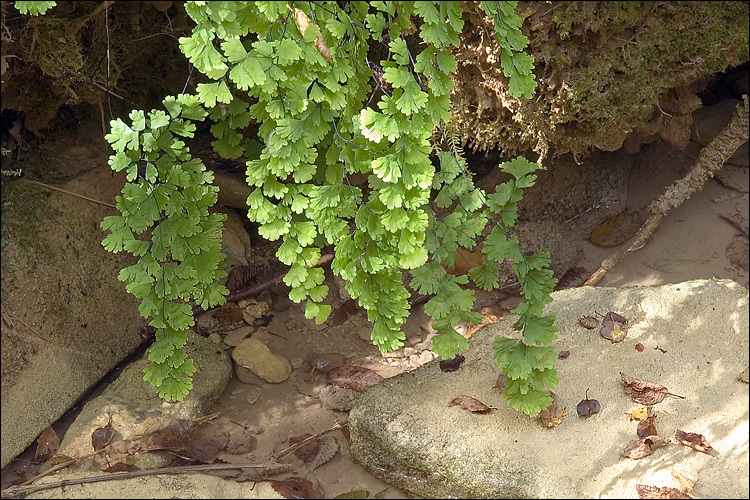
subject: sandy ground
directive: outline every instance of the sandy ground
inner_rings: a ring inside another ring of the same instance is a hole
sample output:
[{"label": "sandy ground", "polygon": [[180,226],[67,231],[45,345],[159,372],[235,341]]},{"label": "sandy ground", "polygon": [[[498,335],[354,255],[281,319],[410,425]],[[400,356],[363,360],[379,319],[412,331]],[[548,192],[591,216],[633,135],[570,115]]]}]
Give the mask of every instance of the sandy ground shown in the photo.
[{"label": "sandy ground", "polygon": [[[320,390],[325,386],[325,377],[311,368],[318,354],[344,355],[347,364],[365,366],[388,378],[402,371],[408,360],[400,357],[383,358],[368,340],[369,328],[360,311],[339,326],[317,326],[304,319],[300,306],[292,305],[288,310],[276,313],[266,332],[255,333],[273,350],[289,359],[296,368],[290,379],[281,384],[268,384],[259,379],[251,384],[242,383],[235,376],[213,408],[259,431],[255,457],[264,458],[287,447],[290,439],[306,433],[315,434],[347,420],[348,412],[330,410],[320,400]],[[728,187],[714,179],[708,181],[702,190],[664,219],[645,247],[631,254],[600,281],[599,286],[659,285],[699,278],[728,278],[748,287],[747,240],[736,236],[741,232],[723,217],[728,217],[748,224],[747,170],[736,168],[729,175],[741,190]],[[385,498],[411,498],[404,493],[370,475],[351,460],[346,438],[340,430],[330,433],[340,449],[330,461],[312,470],[296,458],[291,458],[296,467],[294,474],[310,481],[322,496],[329,498],[363,489],[371,496],[384,491]],[[639,155],[630,178],[628,208],[645,215],[647,205],[663,191],[664,187],[683,174],[697,156],[700,145],[692,142],[685,152],[678,152],[659,144],[646,145]],[[598,268],[602,260],[618,248],[600,248],[585,240],[583,260],[577,264],[590,273]],[[424,332],[419,326],[427,319],[420,306],[415,308],[405,328],[407,336],[415,337]],[[3,487],[15,478],[14,471],[24,466],[34,456],[31,448],[2,472]],[[744,266],[732,264],[726,249],[736,240],[741,242],[733,247],[744,249]],[[595,224],[602,221],[602,216],[592,211],[579,218],[579,224]],[[61,434],[73,417],[67,414],[55,427]],[[410,359],[415,360],[420,353],[418,343]],[[482,302],[492,302],[496,297],[485,297]]]}]

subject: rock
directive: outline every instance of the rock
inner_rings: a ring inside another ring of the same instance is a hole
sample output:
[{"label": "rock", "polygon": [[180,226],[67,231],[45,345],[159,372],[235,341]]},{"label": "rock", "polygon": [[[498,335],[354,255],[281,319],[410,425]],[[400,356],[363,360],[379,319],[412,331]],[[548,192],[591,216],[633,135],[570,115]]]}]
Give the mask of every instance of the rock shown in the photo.
[{"label": "rock", "polygon": [[[464,365],[456,372],[442,373],[436,361],[386,380],[361,393],[350,413],[351,454],[368,472],[393,485],[418,496],[472,498],[636,497],[635,484],[672,485],[671,471],[699,480],[694,494],[703,497],[748,497],[748,389],[736,379],[748,365],[748,290],[731,280],[698,280],[658,287],[606,288],[583,287],[557,291],[544,312],[556,312],[560,338],[552,345],[572,351],[569,358],[554,362],[561,380],[555,389],[561,407],[574,408],[587,392],[601,403],[602,411],[589,419],[566,416],[555,429],[546,429],[541,422],[511,408],[494,387],[500,370],[492,356],[492,344],[497,334],[512,336],[511,320],[485,326],[472,337]],[[620,458],[620,453],[636,436],[636,425],[624,415],[640,406],[625,393],[619,372],[666,386],[670,391],[687,399],[668,398],[654,407],[659,436],[672,439],[676,429],[702,434],[720,454],[713,458],[673,442],[638,461]],[[597,312],[615,311],[628,320],[628,337],[615,345],[579,325],[578,318]],[[468,395],[496,408],[485,414],[475,414],[447,404],[455,395]],[[640,342],[647,348],[641,353],[633,346]]]},{"label": "rock", "polygon": [[[156,420],[164,417],[185,419],[194,418],[208,413],[213,402],[225,389],[231,376],[231,362],[224,352],[207,339],[189,331],[186,346],[187,355],[193,359],[197,370],[193,377],[193,387],[188,395],[180,402],[165,402],[156,395],[155,388],[143,379],[143,370],[148,363],[147,355],[126,367],[115,381],[107,387],[101,395],[88,402],[68,429],[60,445],[59,452],[72,457],[79,457],[93,452],[91,434],[95,429],[106,425],[111,414],[113,427],[116,431],[116,439],[131,439],[147,430]],[[141,468],[165,466],[174,456],[163,451],[135,455],[127,461]],[[108,466],[104,458],[96,457],[96,461],[84,461],[79,468],[99,470]]]},{"label": "rock", "polygon": [[[3,186],[2,230],[3,236],[2,261],[3,300],[1,409],[2,431],[0,466],[4,467],[16,456],[25,450],[50,423],[56,421],[102,378],[142,343],[139,329],[147,323],[138,312],[138,299],[127,292],[116,276],[121,269],[134,264],[137,260],[124,252],[112,255],[100,245],[105,233],[98,225],[104,217],[115,213],[111,209],[56,191],[18,180]],[[97,199],[112,201],[124,183],[124,173],[114,174],[107,168],[99,168],[83,174],[58,187]],[[14,327],[6,326],[5,313],[13,320],[17,318],[32,326],[39,337],[18,321],[13,321]]]},{"label": "rock", "polygon": [[291,373],[292,367],[288,360],[282,356],[274,353],[268,348],[266,344],[255,338],[250,338],[242,341],[232,352],[232,356],[236,363],[247,368],[256,375],[271,383],[280,383],[286,380]]},{"label": "rock", "polygon": [[235,347],[241,343],[247,336],[254,332],[256,328],[252,326],[244,326],[228,334],[224,338],[224,343],[230,346]]},{"label": "rock", "polygon": [[251,239],[244,228],[241,217],[231,209],[224,209],[223,212],[227,214],[227,219],[223,224],[224,229],[222,235],[222,251],[226,256],[224,263],[224,268],[227,272],[234,267],[245,265],[252,260],[252,248]]},{"label": "rock", "polygon": [[247,395],[246,398],[247,403],[252,405],[258,400],[262,392],[262,388],[258,386],[253,386],[246,391]]},{"label": "rock", "polygon": [[359,395],[360,394],[352,389],[340,387],[332,384],[330,384],[322,388],[319,396],[321,401],[327,408],[338,411],[349,411],[353,407],[354,403]]}]

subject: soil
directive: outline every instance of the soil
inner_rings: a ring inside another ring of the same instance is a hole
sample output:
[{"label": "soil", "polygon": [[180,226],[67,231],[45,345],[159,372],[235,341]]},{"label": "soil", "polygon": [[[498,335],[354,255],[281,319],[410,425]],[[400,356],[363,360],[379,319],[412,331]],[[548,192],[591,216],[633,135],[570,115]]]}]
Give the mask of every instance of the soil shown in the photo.
[{"label": "soil", "polygon": [[[317,325],[305,319],[300,305],[288,304],[267,294],[259,297],[271,301],[274,315],[269,325],[259,329],[255,336],[268,343],[271,350],[287,358],[295,368],[290,379],[280,384],[272,384],[251,377],[246,384],[234,377],[213,409],[259,431],[254,457],[267,457],[289,446],[290,439],[306,433],[315,434],[347,420],[348,412],[331,410],[321,401],[320,394],[326,383],[320,355],[339,355],[338,362],[370,368],[384,377],[390,377],[432,359],[422,343],[429,330],[421,305],[415,307],[405,327],[410,351],[401,350],[384,358],[368,339],[370,328],[362,310],[357,309],[340,326]],[[722,178],[708,180],[702,190],[666,217],[645,247],[633,253],[604,276],[597,286],[614,287],[675,283],[698,278],[728,278],[748,287],[747,232],[743,236],[738,226],[748,228],[747,157],[740,160],[744,166],[725,168]],[[627,209],[645,215],[648,204],[691,166],[699,151],[699,144],[692,141],[684,152],[676,151],[661,143],[649,144],[639,153],[630,177]],[[290,455],[296,475],[308,479],[327,498],[364,489],[370,496],[385,490],[385,498],[411,498],[404,493],[370,475],[352,460],[344,434],[339,430],[330,433],[340,448],[330,461],[312,470],[300,460]],[[591,274],[616,248],[601,248],[585,240],[583,260],[577,264]],[[477,305],[490,307],[499,313],[513,307],[519,298],[504,292],[478,293]],[[17,480],[35,454],[33,446],[2,471],[2,488]],[[580,215],[577,223],[593,227],[602,222],[602,216],[593,210]],[[335,297],[334,312],[344,302],[328,269],[330,293]],[[75,415],[75,409],[53,426],[61,436]],[[256,242],[255,254],[272,254],[272,249]]]}]

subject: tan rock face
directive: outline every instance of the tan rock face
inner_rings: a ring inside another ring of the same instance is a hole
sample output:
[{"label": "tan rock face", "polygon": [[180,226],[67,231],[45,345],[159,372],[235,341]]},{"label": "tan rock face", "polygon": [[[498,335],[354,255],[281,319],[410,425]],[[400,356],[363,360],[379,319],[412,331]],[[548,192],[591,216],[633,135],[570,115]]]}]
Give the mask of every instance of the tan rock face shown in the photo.
[{"label": "tan rock face", "polygon": [[266,344],[257,339],[250,338],[242,341],[232,352],[232,356],[236,363],[247,368],[258,376],[271,383],[280,383],[286,380],[291,373],[292,366],[287,359],[271,351]]}]

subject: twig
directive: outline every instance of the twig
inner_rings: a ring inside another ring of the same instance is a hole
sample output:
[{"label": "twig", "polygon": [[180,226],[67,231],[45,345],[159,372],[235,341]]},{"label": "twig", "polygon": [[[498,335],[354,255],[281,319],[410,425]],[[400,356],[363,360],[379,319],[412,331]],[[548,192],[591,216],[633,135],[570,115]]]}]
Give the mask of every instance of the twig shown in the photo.
[{"label": "twig", "polygon": [[[226,298],[226,302],[235,302],[258,294],[265,290],[270,288],[282,282],[288,271],[284,271],[273,276],[263,281],[251,285],[231,293]],[[324,254],[313,267],[318,267],[332,260],[333,258],[333,254]],[[204,311],[200,306],[193,306],[192,311],[194,316]],[[215,308],[212,308],[205,311],[210,311]]]},{"label": "twig", "polygon": [[80,484],[82,484],[164,474],[173,474],[197,472],[208,472],[217,470],[240,469],[262,469],[257,474],[257,480],[268,476],[288,472],[291,468],[290,464],[278,463],[272,460],[262,464],[213,464],[159,468],[128,472],[111,473],[105,475],[72,479],[55,482],[25,486],[12,486],[2,491],[2,498],[15,498],[42,490]]},{"label": "twig", "polygon": [[331,427],[292,445],[278,453],[274,454],[272,457],[272,461],[277,461],[297,449],[303,446],[309,442],[318,438],[325,434],[342,428],[348,426],[348,422],[342,424],[338,422]]},{"label": "twig", "polygon": [[667,188],[662,195],[649,206],[650,215],[633,238],[621,249],[604,259],[599,269],[587,279],[583,286],[594,286],[610,270],[625,258],[628,254],[645,245],[647,240],[657,228],[662,218],[685,201],[695,192],[701,189],[707,179],[713,176],[736,151],[743,144],[748,141],[749,135],[748,117],[750,117],[748,95],[744,95],[742,105],[738,105],[731,117],[729,122],[717,137],[701,150],[700,154],[693,167],[683,178],[676,181]]},{"label": "twig", "polygon": [[106,207],[112,208],[116,208],[116,206],[111,204],[94,199],[63,189],[46,184],[38,181],[32,180],[26,180],[26,182],[36,184],[46,188],[54,190],[68,194]]},{"label": "twig", "polygon": [[[14,318],[30,330],[37,336],[48,343],[53,343],[51,341],[40,334],[32,327],[20,318]],[[15,327],[11,319],[13,317],[5,311],[4,307],[2,307],[2,314],[4,318],[12,329],[15,330]]]}]

